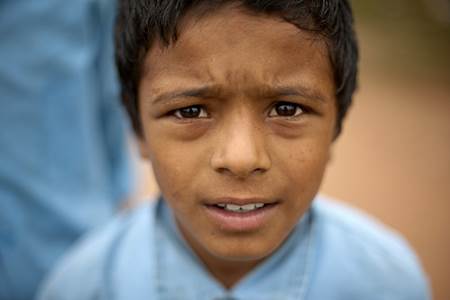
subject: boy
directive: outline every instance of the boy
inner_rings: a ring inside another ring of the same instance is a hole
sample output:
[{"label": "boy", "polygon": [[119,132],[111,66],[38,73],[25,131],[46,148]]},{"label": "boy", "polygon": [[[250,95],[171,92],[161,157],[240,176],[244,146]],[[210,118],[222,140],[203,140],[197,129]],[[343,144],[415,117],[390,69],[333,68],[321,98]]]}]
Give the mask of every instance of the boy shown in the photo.
[{"label": "boy", "polygon": [[422,272],[414,255],[400,238],[357,212],[316,195],[335,139],[341,130],[341,124],[355,88],[357,48],[352,27],[352,13],[347,1],[175,1],[123,0],[121,5],[116,32],[117,56],[124,100],[140,142],[142,155],[150,159],[163,196],[155,203],[150,203],[119,219],[81,244],[59,267],[43,289],[41,299],[289,299],[429,299],[428,288]]}]

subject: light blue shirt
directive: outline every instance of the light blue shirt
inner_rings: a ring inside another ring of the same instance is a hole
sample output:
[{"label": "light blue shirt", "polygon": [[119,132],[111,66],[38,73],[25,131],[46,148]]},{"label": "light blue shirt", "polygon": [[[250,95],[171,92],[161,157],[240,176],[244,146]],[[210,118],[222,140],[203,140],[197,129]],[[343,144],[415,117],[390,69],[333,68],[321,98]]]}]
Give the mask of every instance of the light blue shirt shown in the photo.
[{"label": "light blue shirt", "polygon": [[41,292],[39,300],[85,300],[89,299],[132,300],[223,300],[227,299],[244,300],[423,300],[431,299],[427,281],[415,256],[403,239],[368,217],[342,204],[317,197],[308,213],[304,215],[288,238],[278,250],[230,290],[226,290],[209,274],[178,232],[170,210],[163,200],[147,204],[128,214],[122,216],[101,230],[88,237],[69,254],[49,278]]},{"label": "light blue shirt", "polygon": [[115,213],[120,200],[125,199],[131,188],[129,162],[125,132],[126,122],[119,102],[118,89],[113,57],[112,27],[115,10],[115,0],[41,0],[37,1],[21,0],[0,0],[0,300],[30,300],[42,278],[64,251],[85,231],[105,222]]}]

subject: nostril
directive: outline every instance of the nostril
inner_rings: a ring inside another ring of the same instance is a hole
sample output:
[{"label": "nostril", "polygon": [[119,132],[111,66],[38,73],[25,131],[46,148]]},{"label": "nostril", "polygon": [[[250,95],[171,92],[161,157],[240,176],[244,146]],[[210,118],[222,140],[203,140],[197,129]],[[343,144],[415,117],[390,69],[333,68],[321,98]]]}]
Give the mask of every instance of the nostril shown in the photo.
[{"label": "nostril", "polygon": [[262,173],[266,172],[266,169],[262,168],[257,168],[252,172],[257,173]]},{"label": "nostril", "polygon": [[262,168],[256,168],[252,170],[246,170],[248,171],[242,170],[232,170],[228,168],[224,167],[219,167],[221,168],[216,168],[216,172],[220,174],[227,175],[234,177],[241,178],[246,178],[253,175],[260,175],[264,174],[267,170],[268,169]]},{"label": "nostril", "polygon": [[216,169],[218,171],[216,172],[222,173],[226,173],[230,171],[226,168],[222,167],[221,167]]},{"label": "nostril", "polygon": [[214,152],[210,159],[210,165],[215,172],[219,174],[233,176],[231,177],[246,178],[253,175],[261,175],[265,173],[270,169],[271,163],[269,155],[265,152],[259,151],[239,151],[239,153],[230,150],[231,146],[230,146],[227,151],[218,151]]}]

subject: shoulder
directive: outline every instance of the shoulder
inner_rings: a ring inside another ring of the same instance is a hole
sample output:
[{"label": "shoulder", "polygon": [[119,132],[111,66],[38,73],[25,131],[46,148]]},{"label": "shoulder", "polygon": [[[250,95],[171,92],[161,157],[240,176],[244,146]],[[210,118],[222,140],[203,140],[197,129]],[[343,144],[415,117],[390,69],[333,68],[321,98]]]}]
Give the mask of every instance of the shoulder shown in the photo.
[{"label": "shoulder", "polygon": [[400,258],[407,254],[409,259],[413,259],[413,253],[405,240],[400,235],[400,234],[389,228],[374,218],[363,212],[346,204],[334,200],[325,196],[321,196],[315,200],[314,209],[317,224],[321,227],[322,233],[327,234],[331,233],[338,236],[346,241],[361,247],[370,247],[371,251],[381,254],[386,254],[390,256],[402,256]]},{"label": "shoulder", "polygon": [[355,296],[363,297],[366,292],[379,296],[372,299],[429,299],[429,294],[427,280],[415,254],[405,239],[399,234],[368,215],[356,209],[320,195],[313,205],[313,211],[317,233],[317,257],[316,261],[317,269],[315,276],[319,285],[326,284],[338,284],[340,289],[348,293],[348,297]]},{"label": "shoulder", "polygon": [[[153,223],[151,221],[156,205],[154,201],[142,205],[132,210],[121,214],[103,227],[89,234],[77,243],[60,261],[47,278],[42,286],[38,295],[37,299],[48,300],[103,299],[107,299],[107,288],[105,284],[110,273],[111,263],[117,251],[125,239],[134,231],[136,227],[143,227]],[[150,227],[147,231],[151,232]]]}]

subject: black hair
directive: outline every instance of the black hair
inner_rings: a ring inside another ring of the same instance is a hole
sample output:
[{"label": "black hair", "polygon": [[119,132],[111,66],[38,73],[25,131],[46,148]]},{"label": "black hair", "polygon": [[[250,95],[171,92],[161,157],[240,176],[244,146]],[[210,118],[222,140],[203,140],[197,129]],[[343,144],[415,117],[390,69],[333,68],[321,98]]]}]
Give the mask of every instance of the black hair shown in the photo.
[{"label": "black hair", "polygon": [[182,17],[189,11],[200,8],[207,12],[213,11],[226,4],[235,2],[240,4],[249,11],[257,13],[275,15],[295,25],[300,29],[310,31],[322,37],[327,43],[330,60],[333,68],[336,88],[337,110],[336,136],[341,132],[342,122],[351,103],[353,94],[356,88],[357,80],[358,48],[353,26],[353,17],[351,7],[347,0],[182,0],[119,0],[119,10],[115,29],[116,59],[121,86],[122,101],[130,117],[135,132],[138,136],[142,136],[142,126],[139,114],[138,89],[145,55],[157,39],[167,46],[177,40],[177,26]]}]

